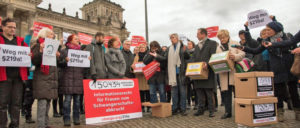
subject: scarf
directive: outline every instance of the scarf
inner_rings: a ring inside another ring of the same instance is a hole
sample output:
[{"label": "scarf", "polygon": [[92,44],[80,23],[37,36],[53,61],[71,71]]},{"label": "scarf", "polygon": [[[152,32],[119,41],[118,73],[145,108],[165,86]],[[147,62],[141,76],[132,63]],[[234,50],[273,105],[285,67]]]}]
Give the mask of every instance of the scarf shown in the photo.
[{"label": "scarf", "polygon": [[109,47],[108,52],[111,56],[111,58],[110,58],[112,62],[121,62],[122,60],[122,56],[123,58],[121,51],[118,49],[114,48],[110,48]]},{"label": "scarf", "polygon": [[188,50],[187,49],[188,53],[193,53],[195,49],[196,48],[193,48]]},{"label": "scarf", "polygon": [[273,42],[278,42],[282,41],[282,38],[284,34],[281,30],[281,32],[279,32],[275,35],[271,37],[270,36],[270,41]]},{"label": "scarf", "polygon": [[[45,75],[49,75],[49,71],[50,67],[47,65],[45,65],[41,64],[40,69],[41,67],[41,72]],[[40,45],[44,43],[45,39],[46,38],[40,38],[39,37],[38,42]]]},{"label": "scarf", "polygon": [[169,49],[168,58],[168,69],[169,85],[173,86],[177,86],[176,75],[176,68],[180,67],[181,64],[180,55],[179,56],[180,52],[181,45],[182,44],[178,43],[177,44],[176,50],[174,50],[174,45],[171,45]]},{"label": "scarf", "polygon": [[207,38],[204,39],[200,41],[199,40],[198,46],[200,49],[201,50],[202,49],[205,42],[206,42]]},{"label": "scarf", "polygon": [[81,48],[81,46],[80,45],[76,45],[69,43],[66,44],[66,45],[69,49],[80,50]]}]

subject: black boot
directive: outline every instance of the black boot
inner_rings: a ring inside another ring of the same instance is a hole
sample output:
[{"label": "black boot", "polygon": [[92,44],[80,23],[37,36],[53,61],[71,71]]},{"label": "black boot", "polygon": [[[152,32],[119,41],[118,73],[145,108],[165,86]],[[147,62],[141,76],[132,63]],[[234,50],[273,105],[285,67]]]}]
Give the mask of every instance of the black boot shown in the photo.
[{"label": "black boot", "polygon": [[204,114],[204,111],[200,109],[198,109],[198,110],[195,114],[194,112],[194,116],[199,116]]},{"label": "black boot", "polygon": [[26,118],[26,123],[31,124],[31,123],[35,123],[34,119],[33,121],[32,118],[28,118],[27,120]]},{"label": "black boot", "polygon": [[231,118],[232,116],[233,115],[229,113],[225,113],[221,118],[222,119]]}]

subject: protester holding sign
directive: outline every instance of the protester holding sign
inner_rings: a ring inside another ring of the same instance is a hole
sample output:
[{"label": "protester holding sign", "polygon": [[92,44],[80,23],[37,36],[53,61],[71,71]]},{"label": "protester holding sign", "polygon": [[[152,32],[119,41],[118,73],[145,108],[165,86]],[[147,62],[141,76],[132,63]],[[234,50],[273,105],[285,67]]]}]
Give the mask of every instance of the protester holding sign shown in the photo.
[{"label": "protester holding sign", "polygon": [[73,34],[69,36],[65,45],[66,47],[65,49],[61,51],[61,55],[59,58],[59,66],[61,67],[62,73],[62,79],[60,84],[59,91],[60,94],[64,94],[65,98],[63,108],[64,116],[63,114],[64,125],[66,126],[70,126],[71,124],[70,111],[71,113],[71,102],[73,97],[73,117],[74,125],[79,125],[80,123],[80,95],[83,94],[83,69],[85,68],[79,67],[68,67],[67,64],[70,60],[68,56],[68,52],[70,49],[75,50],[79,50],[82,48],[79,44],[79,40],[77,35]]},{"label": "protester holding sign", "polygon": [[148,81],[148,82],[150,89],[150,102],[153,103],[157,103],[158,101],[156,90],[157,91],[158,89],[160,97],[160,102],[166,102],[165,87],[166,68],[167,65],[166,60],[166,53],[162,51],[162,50],[158,42],[156,41],[152,41],[150,44],[150,51],[144,58],[143,62],[146,66],[147,65],[153,61],[157,61],[158,62],[160,66],[158,67],[160,68],[158,72],[157,70],[156,72]]},{"label": "protester holding sign", "polygon": [[[23,81],[27,80],[28,78],[28,69],[25,67],[9,67],[1,66],[0,69],[0,126],[1,128],[5,128],[7,125],[8,120],[7,119],[7,114],[9,109],[10,117],[10,121],[9,127],[19,127],[20,109],[22,100],[23,88]],[[24,42],[23,38],[15,36],[16,28],[16,22],[12,19],[8,18],[1,21],[2,25],[3,33],[0,33],[0,44],[2,44],[14,46],[26,46],[28,45]],[[0,50],[4,50],[5,49],[0,49]]]},{"label": "protester holding sign", "polygon": [[105,55],[105,61],[107,65],[108,73],[108,78],[112,79],[115,78],[123,78],[125,77],[126,63],[124,59],[123,55],[120,50],[119,47],[119,43],[116,38],[113,38],[108,41],[108,51]]},{"label": "protester holding sign", "polygon": [[[45,38],[50,38],[50,39],[54,38],[54,32],[48,28],[43,28],[38,34],[38,38],[35,45],[32,48],[33,57],[32,58],[32,62],[36,67],[36,69],[34,73],[35,74],[33,80],[33,97],[38,100],[37,115],[37,127],[39,128],[43,128],[47,127],[48,123],[48,112],[50,107],[50,103],[51,99],[57,99],[58,97],[58,76],[57,67],[51,66],[47,66],[42,64],[42,60],[44,48],[44,44]],[[55,55],[59,58],[60,54],[58,51]]]},{"label": "protester holding sign", "polygon": [[[297,91],[297,78],[293,75],[290,72],[294,59],[294,55],[292,55],[289,51],[295,47],[293,45],[292,47],[278,48],[271,47],[267,49],[270,54],[270,67],[272,72],[273,70],[274,74],[274,81],[275,95],[278,99],[278,105],[277,103],[278,111],[278,120],[282,122],[284,120],[283,116],[284,118],[283,100],[287,98],[288,94],[287,90],[287,86],[286,83],[288,83],[288,88],[289,88],[292,101],[295,106],[296,110],[295,108],[296,113],[300,113],[300,104],[299,97]],[[283,31],[284,30],[283,26],[280,22],[275,21],[268,23],[266,26],[266,31],[269,38],[267,38],[265,42],[261,42],[263,43],[270,42],[278,42],[288,40],[287,36],[286,35]],[[246,52],[257,54],[262,52],[266,49],[262,44],[261,46],[255,49],[246,47],[240,48],[242,49]],[[298,116],[297,120],[300,120],[299,118],[300,116]]]},{"label": "protester holding sign", "polygon": [[[148,102],[150,101],[150,97],[149,86],[145,77],[142,73],[136,73],[135,75],[138,80],[140,93],[141,102]],[[141,44],[137,47],[139,48],[139,52],[136,55],[134,59],[134,61],[131,67],[134,69],[135,69],[135,64],[139,62],[143,62],[143,60],[148,51],[146,46],[145,44]],[[150,107],[147,107],[147,112],[150,112]],[[142,111],[145,112],[144,107],[143,105],[142,107]]]},{"label": "protester holding sign", "polygon": [[183,116],[187,116],[186,107],[186,86],[184,86],[185,72],[186,68],[185,63],[186,65],[186,60],[190,58],[186,50],[186,46],[179,41],[179,37],[177,33],[175,33],[170,35],[170,39],[172,43],[172,44],[167,50],[167,72],[169,80],[168,79],[168,84],[172,86],[171,90],[172,98],[172,114],[174,115],[179,113]]},{"label": "protester holding sign", "polygon": [[216,84],[215,75],[213,71],[209,66],[208,68],[208,63],[211,57],[211,55],[215,53],[216,51],[217,46],[217,42],[209,39],[207,37],[207,30],[204,28],[199,28],[197,32],[197,37],[199,41],[198,45],[195,48],[195,50],[193,56],[193,62],[205,62],[204,70],[208,70],[209,71],[208,75],[209,75],[207,80],[194,80],[194,86],[196,90],[196,93],[198,97],[199,106],[198,107],[198,111],[193,115],[197,116],[205,114],[204,113],[205,105],[205,103],[207,100],[209,112],[209,117],[214,117],[215,106],[214,104],[215,98],[214,91],[216,88]]},{"label": "protester holding sign", "polygon": [[103,44],[104,40],[104,34],[100,32],[96,33],[95,37],[90,44],[86,46],[86,51],[90,51],[91,56],[92,58],[90,62],[90,72],[88,76],[86,77],[93,79],[95,82],[96,80],[97,79],[103,79],[107,78],[107,67],[105,61],[105,54],[104,50],[105,48]]},{"label": "protester holding sign", "polygon": [[[220,118],[222,119],[231,118],[232,116],[232,96],[234,81],[234,73],[236,72],[234,69],[233,71],[221,73],[219,74],[220,80],[221,91],[225,92],[224,93],[225,112],[225,114]],[[229,51],[230,53],[229,58],[235,62],[241,61],[245,56],[245,53],[242,51],[235,48],[231,47],[231,45],[238,45],[238,42],[231,40],[230,37],[228,30],[222,29],[221,31],[220,29],[217,35],[217,36],[220,41],[221,45],[217,47],[216,53],[220,53],[225,51]]]}]

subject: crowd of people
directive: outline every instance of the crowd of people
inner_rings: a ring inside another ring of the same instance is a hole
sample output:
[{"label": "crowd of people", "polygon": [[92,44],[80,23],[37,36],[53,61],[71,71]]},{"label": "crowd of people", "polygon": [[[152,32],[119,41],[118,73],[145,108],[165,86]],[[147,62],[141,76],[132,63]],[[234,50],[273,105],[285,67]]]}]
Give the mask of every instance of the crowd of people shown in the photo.
[{"label": "crowd of people", "polygon": [[[270,16],[273,20],[262,30],[258,39],[253,39],[248,28],[248,23],[245,23],[245,29],[238,32],[241,42],[233,41],[228,30],[222,29],[218,31],[217,36],[219,43],[207,37],[208,34],[206,28],[199,28],[196,33],[198,40],[196,44],[189,39],[187,45],[183,44],[176,32],[169,36],[171,46],[161,46],[159,42],[153,41],[148,44],[141,44],[134,49],[132,53],[130,50],[131,40],[126,40],[122,42],[122,46],[120,49],[118,38],[113,38],[108,41],[108,49],[104,45],[104,34],[100,32],[96,33],[90,45],[81,45],[78,36],[75,34],[70,35],[64,45],[62,41],[56,54],[57,58],[57,66],[47,66],[42,63],[45,38],[54,38],[54,33],[51,29],[45,28],[39,31],[37,38],[33,39],[33,33],[32,29],[24,39],[15,34],[17,28],[16,23],[13,19],[7,18],[2,21],[2,29],[0,35],[0,44],[30,47],[31,49],[32,66],[30,68],[18,67],[0,67],[0,128],[6,128],[10,116],[10,121],[9,128],[19,128],[20,110],[26,119],[26,123],[35,123],[30,112],[35,98],[37,101],[37,122],[36,122],[38,128],[49,128],[49,119],[48,115],[50,106],[52,100],[54,117],[63,117],[64,126],[71,126],[72,119],[75,126],[80,124],[80,114],[84,114],[83,104],[83,79],[91,79],[95,81],[98,79],[113,79],[134,78],[138,78],[141,102],[149,102],[153,103],[164,102],[172,102],[172,115],[180,114],[185,117],[192,105],[195,111],[194,116],[202,116],[207,109],[209,113],[208,117],[214,117],[218,106],[217,92],[219,87],[221,94],[221,106],[225,105],[225,112],[221,119],[232,118],[232,107],[234,88],[234,74],[238,71],[234,70],[227,72],[216,74],[208,64],[212,54],[229,51],[229,58],[235,62],[238,62],[245,58],[254,62],[254,66],[250,71],[257,71],[274,72],[275,96],[279,99],[277,104],[279,121],[283,121],[284,106],[283,102],[287,102],[290,109],[294,110],[296,114],[296,120],[300,120],[300,106],[299,95],[297,91],[298,78],[290,72],[294,59],[294,55],[300,54],[300,49],[296,44],[300,41],[299,32],[294,36],[285,33],[283,26],[280,22],[276,21],[275,16]],[[67,66],[69,49],[90,51],[90,68],[70,67]],[[205,62],[204,68],[210,72],[207,80],[193,80],[186,76],[186,72],[187,64],[193,62]],[[153,61],[158,61],[160,69],[148,81],[143,74],[135,74],[134,70],[137,63],[141,62],[147,65]],[[152,112],[150,107],[144,108],[142,107],[142,112]],[[73,98],[72,117],[71,119],[71,102]],[[59,112],[57,109],[57,102],[59,105]],[[234,45],[240,47],[232,47]]]}]

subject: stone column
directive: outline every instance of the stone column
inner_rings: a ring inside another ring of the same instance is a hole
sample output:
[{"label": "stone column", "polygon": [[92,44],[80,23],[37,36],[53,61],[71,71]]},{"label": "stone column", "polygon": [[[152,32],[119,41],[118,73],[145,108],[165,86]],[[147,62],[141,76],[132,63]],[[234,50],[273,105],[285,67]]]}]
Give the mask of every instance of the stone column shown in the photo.
[{"label": "stone column", "polygon": [[14,13],[16,9],[12,4],[8,5],[5,7],[7,8],[6,13],[6,17],[13,18],[14,18]]},{"label": "stone column", "polygon": [[29,28],[27,19],[28,15],[26,13],[28,12],[24,12],[24,13],[20,15],[20,20],[21,18],[20,23],[20,35],[18,36],[24,37],[28,34]]}]

